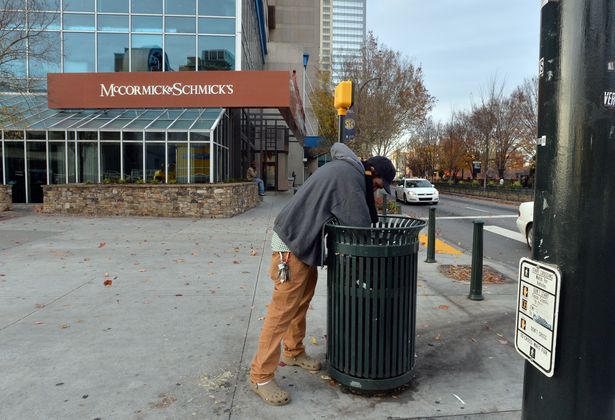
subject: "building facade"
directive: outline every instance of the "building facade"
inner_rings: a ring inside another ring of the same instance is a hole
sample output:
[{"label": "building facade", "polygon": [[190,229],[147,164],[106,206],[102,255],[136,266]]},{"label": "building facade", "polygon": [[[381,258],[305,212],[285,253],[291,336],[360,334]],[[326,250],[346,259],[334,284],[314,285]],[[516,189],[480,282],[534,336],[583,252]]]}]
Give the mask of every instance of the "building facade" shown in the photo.
[{"label": "building facade", "polygon": [[[264,70],[267,66],[270,4],[264,0],[27,0],[7,0],[0,3],[0,13],[12,19],[12,23],[0,28],[3,33],[15,34],[33,22],[40,20],[36,39],[28,40],[21,56],[4,66],[14,84],[0,83],[0,105],[4,111],[0,121],[0,182],[13,185],[13,202],[41,202],[42,196],[41,185],[80,182],[156,182],[179,183],[218,182],[242,178],[251,161],[256,160],[270,190],[287,189],[286,166],[290,137],[302,141],[304,130],[302,109],[288,112],[272,109],[275,119],[262,118],[263,110],[248,107],[176,107],[170,100],[168,108],[153,107],[106,109],[50,109],[47,102],[47,73],[63,73],[198,72]],[[296,97],[296,78],[291,77],[290,93]],[[296,60],[297,68],[302,64],[299,56]]]},{"label": "building facade", "polygon": [[367,32],[366,17],[367,0],[321,0],[321,69],[331,71],[334,82],[340,82],[339,76],[345,61],[350,57],[360,57],[360,51],[366,39]]}]

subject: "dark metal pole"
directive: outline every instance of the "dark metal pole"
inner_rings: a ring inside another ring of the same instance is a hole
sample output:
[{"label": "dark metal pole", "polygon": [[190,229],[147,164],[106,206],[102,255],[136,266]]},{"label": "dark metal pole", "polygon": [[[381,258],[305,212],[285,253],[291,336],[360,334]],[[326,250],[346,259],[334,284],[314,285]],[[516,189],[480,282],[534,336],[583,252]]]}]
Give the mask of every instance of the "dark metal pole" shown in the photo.
[{"label": "dark metal pole", "polygon": [[615,309],[615,259],[611,248],[615,234],[615,112],[615,0],[551,0],[543,3],[541,37],[541,68],[539,82],[539,111],[536,186],[534,213],[534,236],[533,259],[558,266],[562,274],[554,376],[550,379],[526,362],[525,369],[522,418],[528,420],[615,419]]},{"label": "dark metal pole", "polygon": [[479,301],[484,300],[482,293],[483,269],[483,230],[484,222],[480,220],[475,220],[473,223],[473,237],[472,260],[472,268],[471,275],[470,292],[468,296],[469,299]]},{"label": "dark metal pole", "polygon": [[435,239],[436,217],[435,219],[436,207],[430,207],[429,212],[428,232],[427,255],[426,263],[436,263],[435,254]]},{"label": "dark metal pole", "polygon": [[343,139],[344,123],[345,116],[343,115],[339,115],[338,132],[338,142],[343,143]]},{"label": "dark metal pole", "polygon": [[387,216],[388,204],[388,193],[385,193],[387,192],[383,190],[383,215],[386,216]]}]

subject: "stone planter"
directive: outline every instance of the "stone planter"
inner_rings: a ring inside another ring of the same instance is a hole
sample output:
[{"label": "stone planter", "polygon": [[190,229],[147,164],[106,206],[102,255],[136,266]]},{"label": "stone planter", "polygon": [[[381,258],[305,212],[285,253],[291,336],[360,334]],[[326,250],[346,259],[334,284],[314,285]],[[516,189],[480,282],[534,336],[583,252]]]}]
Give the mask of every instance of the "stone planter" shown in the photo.
[{"label": "stone planter", "polygon": [[140,216],[175,217],[229,218],[253,208],[261,202],[256,184],[249,182],[214,184],[68,184],[43,186],[44,196],[43,213],[52,214],[69,214],[95,216]]},{"label": "stone planter", "polygon": [[10,185],[0,185],[0,211],[5,211],[10,210],[12,203],[12,186]]}]

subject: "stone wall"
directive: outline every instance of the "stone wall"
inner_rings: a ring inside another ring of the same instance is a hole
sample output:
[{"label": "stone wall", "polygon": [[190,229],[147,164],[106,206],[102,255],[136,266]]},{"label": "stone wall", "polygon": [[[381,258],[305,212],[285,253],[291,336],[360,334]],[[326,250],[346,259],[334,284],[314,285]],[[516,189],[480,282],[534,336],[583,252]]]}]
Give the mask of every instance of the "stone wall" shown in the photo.
[{"label": "stone wall", "polygon": [[52,214],[72,214],[96,216],[138,216],[228,218],[246,211],[261,203],[256,184],[249,182],[241,183],[215,184],[70,184],[43,186],[44,196],[43,213]]},{"label": "stone wall", "polygon": [[12,186],[10,185],[0,185],[0,211],[3,211],[10,210],[12,203]]}]

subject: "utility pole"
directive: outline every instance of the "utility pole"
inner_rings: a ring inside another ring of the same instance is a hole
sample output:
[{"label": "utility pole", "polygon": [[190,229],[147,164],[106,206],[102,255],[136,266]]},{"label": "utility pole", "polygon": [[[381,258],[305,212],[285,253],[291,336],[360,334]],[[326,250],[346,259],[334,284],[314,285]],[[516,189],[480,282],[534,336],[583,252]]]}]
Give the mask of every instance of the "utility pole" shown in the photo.
[{"label": "utility pole", "polygon": [[615,419],[615,257],[613,249],[615,234],[615,90],[615,0],[543,0],[541,29],[537,163],[534,222],[533,260],[557,266],[561,273],[561,290],[554,375],[549,379],[527,362],[525,366],[522,419],[528,420]]}]

